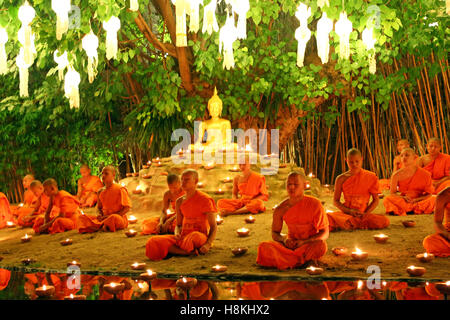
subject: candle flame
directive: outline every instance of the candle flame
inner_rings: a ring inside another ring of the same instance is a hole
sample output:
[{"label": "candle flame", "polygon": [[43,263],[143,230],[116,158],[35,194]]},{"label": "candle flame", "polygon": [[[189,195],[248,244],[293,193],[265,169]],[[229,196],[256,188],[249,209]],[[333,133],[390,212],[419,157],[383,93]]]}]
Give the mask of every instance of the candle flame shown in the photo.
[{"label": "candle flame", "polygon": [[42,288],[44,289],[42,290],[46,290],[46,285],[44,284]]},{"label": "candle flame", "polygon": [[136,262],[132,264],[134,265],[132,266],[137,267],[138,266],[138,262]]},{"label": "candle flame", "polygon": [[121,185],[123,187],[125,187],[125,183],[122,182]]},{"label": "candle flame", "polygon": [[246,228],[242,228],[238,229],[238,232],[246,232],[249,230]]},{"label": "candle flame", "polygon": [[359,248],[355,247],[355,253],[357,254],[361,254],[362,252]]},{"label": "candle flame", "polygon": [[21,203],[20,202],[19,207],[23,207],[24,205],[25,204]]},{"label": "candle flame", "polygon": [[140,189],[142,188],[141,185],[139,185],[136,187],[136,191],[142,190]]},{"label": "candle flame", "polygon": [[330,213],[334,211],[333,210],[327,209],[326,208],[326,213]]},{"label": "candle flame", "polygon": [[310,266],[308,269],[312,271],[315,271],[317,269],[313,266]]},{"label": "candle flame", "polygon": [[149,269],[147,270],[147,274],[151,276],[152,274],[153,276],[153,271]]},{"label": "candle flame", "polygon": [[423,256],[425,257],[423,258],[425,258],[429,257],[428,256],[427,252],[426,254],[425,252]]},{"label": "candle flame", "polygon": [[138,286],[141,290],[142,289],[144,288],[143,284],[140,282],[139,281]]},{"label": "candle flame", "polygon": [[357,288],[360,289],[363,287],[363,281],[361,280],[359,280],[357,284]]},{"label": "candle flame", "polygon": [[384,280],[382,283],[383,286],[386,286],[387,284],[386,280],[385,282]]},{"label": "candle flame", "polygon": [[222,220],[221,216],[218,214],[217,213],[216,221],[218,221]]},{"label": "candle flame", "polygon": [[311,173],[313,172],[309,173],[308,177],[312,178],[313,177],[313,173]]},{"label": "candle flame", "polygon": [[127,220],[137,220],[137,219],[134,215],[130,215],[129,219]]},{"label": "candle flame", "polygon": [[171,209],[167,209],[166,212],[167,214],[171,214]]},{"label": "candle flame", "polygon": [[408,269],[413,270],[415,269],[415,266],[409,266]]},{"label": "candle flame", "polygon": [[446,286],[450,286],[450,281],[448,281],[444,284],[446,284]]},{"label": "candle flame", "polygon": [[114,288],[115,286],[116,288],[116,283],[110,283],[110,286]]},{"label": "candle flame", "polygon": [[137,232],[133,229],[130,229],[129,231],[130,233],[134,233]]},{"label": "candle flame", "polygon": [[29,237],[26,233],[24,238],[27,239],[29,238],[27,237]]},{"label": "candle flame", "polygon": [[7,223],[8,226],[12,226],[13,224],[13,222],[9,221]]},{"label": "candle flame", "polygon": [[72,260],[72,264],[76,265],[74,264],[78,263],[74,260],[73,262]]},{"label": "candle flame", "polygon": [[74,297],[74,295],[72,294],[70,294],[70,298],[73,299]]},{"label": "candle flame", "polygon": [[384,234],[377,234],[379,235],[375,235],[380,238],[383,238],[388,237]]},{"label": "candle flame", "polygon": [[185,283],[187,283],[187,279],[184,277],[183,276],[182,281]]}]

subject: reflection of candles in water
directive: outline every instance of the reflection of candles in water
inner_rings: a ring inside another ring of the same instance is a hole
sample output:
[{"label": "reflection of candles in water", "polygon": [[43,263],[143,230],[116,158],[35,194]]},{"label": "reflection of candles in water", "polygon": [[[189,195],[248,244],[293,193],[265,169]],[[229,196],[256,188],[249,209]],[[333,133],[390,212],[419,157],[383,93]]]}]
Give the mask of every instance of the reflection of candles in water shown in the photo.
[{"label": "reflection of candles in water", "polygon": [[80,263],[75,260],[72,261],[68,263],[67,264],[68,268],[70,266],[76,266],[81,267],[81,263]]},{"label": "reflection of candles in water", "polygon": [[191,289],[197,285],[197,280],[198,279],[185,277],[184,276],[176,281],[176,286],[178,287],[186,290]]},{"label": "reflection of candles in water", "polygon": [[220,187],[217,191],[216,189],[216,194],[220,195],[225,193],[224,192]]},{"label": "reflection of candles in water", "polygon": [[246,228],[241,228],[237,230],[237,232],[240,237],[244,237],[249,235],[250,230]]},{"label": "reflection of candles in water", "polygon": [[445,295],[449,295],[450,293],[450,281],[445,281],[447,282],[442,282],[436,283],[434,284],[437,290],[441,293]]},{"label": "reflection of candles in water", "polygon": [[362,280],[358,280],[357,285],[357,289],[360,290],[364,287],[363,286],[364,282]]},{"label": "reflection of candles in water", "polygon": [[6,226],[10,228],[15,226],[15,224],[11,221],[9,221],[5,224],[8,225]]},{"label": "reflection of candles in water", "polygon": [[433,260],[435,256],[434,255],[430,253],[431,254],[427,253],[422,253],[424,254],[420,254],[416,255],[416,257],[419,261],[424,262],[429,262]]},{"label": "reflection of candles in water", "polygon": [[135,224],[137,222],[137,218],[133,215],[130,215],[128,218],[128,222],[131,224]]},{"label": "reflection of candles in water", "polygon": [[369,253],[361,251],[360,249],[356,247],[354,253],[353,251],[351,255],[354,261],[355,260],[363,260],[367,258]]},{"label": "reflection of candles in water", "polygon": [[408,272],[410,276],[422,276],[426,271],[427,270],[423,267],[417,267],[412,265],[407,268],[407,272]]},{"label": "reflection of candles in water", "polygon": [[145,273],[141,273],[139,277],[139,279],[143,280],[147,282],[151,282],[153,280],[157,277],[157,273],[151,270],[152,269],[147,269]]},{"label": "reflection of candles in water", "polygon": [[377,234],[379,235],[374,235],[374,238],[377,243],[381,243],[382,244],[387,242],[389,238],[387,235],[383,234]]},{"label": "reflection of candles in water", "polygon": [[36,288],[35,292],[37,296],[42,297],[48,297],[52,296],[55,292],[55,287],[50,285],[44,285],[41,287]]},{"label": "reflection of candles in water", "polygon": [[32,237],[31,235],[25,234],[25,236],[21,238],[21,240],[23,243],[31,241]]},{"label": "reflection of candles in water", "polygon": [[84,295],[78,295],[70,294],[69,296],[65,296],[64,299],[65,300],[86,300],[86,296]]},{"label": "reflection of candles in water", "polygon": [[250,224],[254,223],[256,219],[252,216],[251,215],[245,219],[245,222]]},{"label": "reflection of candles in water", "polygon": [[216,224],[219,225],[223,223],[224,219],[218,214],[217,213],[216,220]]}]

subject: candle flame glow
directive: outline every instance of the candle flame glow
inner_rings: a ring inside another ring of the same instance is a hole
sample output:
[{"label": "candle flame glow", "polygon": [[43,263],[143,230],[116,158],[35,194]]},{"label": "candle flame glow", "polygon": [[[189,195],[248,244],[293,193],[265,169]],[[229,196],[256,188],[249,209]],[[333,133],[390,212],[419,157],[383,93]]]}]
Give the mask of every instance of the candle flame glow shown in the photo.
[{"label": "candle flame glow", "polygon": [[363,253],[362,252],[359,248],[355,247],[355,252],[353,253],[359,254]]},{"label": "candle flame glow", "polygon": [[313,172],[309,173],[308,177],[312,178],[313,177],[313,173],[311,173]]},{"label": "candle flame glow", "polygon": [[423,256],[426,258],[428,257],[428,254],[426,253],[425,252]]},{"label": "candle flame glow", "polygon": [[46,285],[44,284],[42,288],[44,289],[42,290],[46,290]]},{"label": "candle flame glow", "polygon": [[357,288],[360,289],[363,287],[363,281],[361,280],[359,280],[357,284]]},{"label": "candle flame glow", "polygon": [[129,219],[127,220],[133,220],[131,221],[136,220],[138,219],[134,216],[134,215],[130,215]]},{"label": "candle flame glow", "polygon": [[147,274],[151,276],[152,274],[153,276],[153,271],[149,269],[147,270]]},{"label": "candle flame glow", "polygon": [[187,283],[187,280],[184,276],[182,279],[183,283]]},{"label": "candle flame glow", "polygon": [[115,286],[116,288],[116,283],[110,283],[110,286],[114,288]]},{"label": "candle flame glow", "polygon": [[238,229],[238,232],[246,232],[249,230],[246,228],[242,228]]},{"label": "candle flame glow", "polygon": [[70,294],[70,298],[73,299],[74,297],[74,295],[72,294]]},{"label": "candle flame glow", "polygon": [[415,266],[409,266],[408,269],[413,270],[415,269]]},{"label": "candle flame glow", "polygon": [[446,286],[450,286],[450,281],[448,281],[444,284],[446,284]]}]

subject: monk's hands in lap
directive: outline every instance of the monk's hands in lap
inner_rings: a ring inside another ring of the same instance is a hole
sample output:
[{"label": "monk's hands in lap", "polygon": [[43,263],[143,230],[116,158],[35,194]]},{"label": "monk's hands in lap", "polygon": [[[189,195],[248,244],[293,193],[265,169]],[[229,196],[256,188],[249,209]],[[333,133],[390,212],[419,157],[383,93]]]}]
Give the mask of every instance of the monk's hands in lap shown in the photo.
[{"label": "monk's hands in lap", "polygon": [[160,223],[159,222],[155,229],[156,233],[158,234],[164,231],[162,229],[163,225]]},{"label": "monk's hands in lap", "polygon": [[106,216],[100,215],[98,215],[97,218],[98,221],[102,221],[106,219]]},{"label": "monk's hands in lap", "polygon": [[361,217],[362,215],[363,214],[359,211],[355,209],[350,209],[349,212],[350,215],[354,217]]},{"label": "monk's hands in lap", "polygon": [[206,243],[201,247],[199,248],[199,252],[202,254],[206,254],[210,249],[211,248],[211,244],[207,243]]},{"label": "monk's hands in lap", "polygon": [[297,241],[293,239],[289,238],[286,238],[284,241],[284,245],[288,248],[294,250],[297,246]]}]

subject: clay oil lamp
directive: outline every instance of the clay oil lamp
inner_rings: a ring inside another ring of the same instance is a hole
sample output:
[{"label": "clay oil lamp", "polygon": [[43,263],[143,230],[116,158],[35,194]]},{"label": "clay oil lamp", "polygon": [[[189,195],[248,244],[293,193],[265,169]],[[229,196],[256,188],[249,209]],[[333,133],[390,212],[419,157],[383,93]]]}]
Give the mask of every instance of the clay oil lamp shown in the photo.
[{"label": "clay oil lamp", "polygon": [[218,195],[222,195],[226,192],[220,188],[214,192],[216,193],[214,194]]},{"label": "clay oil lamp", "polygon": [[132,193],[138,195],[142,193],[142,189],[141,185],[138,185],[135,190],[131,191],[134,192]]},{"label": "clay oil lamp", "polygon": [[129,229],[131,230],[127,230],[125,233],[128,238],[131,238],[136,236],[137,235],[137,231],[133,229]]},{"label": "clay oil lamp", "polygon": [[197,184],[197,188],[203,188],[204,187],[204,183],[202,182],[198,182]]},{"label": "clay oil lamp", "polygon": [[156,167],[161,167],[162,165],[162,163],[160,162],[153,162],[153,166]]},{"label": "clay oil lamp", "polygon": [[73,266],[81,267],[81,263],[76,261],[77,260],[73,260],[73,261],[67,263],[67,265],[68,267]]},{"label": "clay oil lamp", "polygon": [[144,270],[146,267],[146,263],[142,263],[134,262],[135,263],[131,264],[131,269],[136,270]]},{"label": "clay oil lamp", "polygon": [[21,203],[17,206],[22,207],[24,206],[24,203]]},{"label": "clay oil lamp", "polygon": [[234,166],[233,168],[229,169],[229,171],[234,172],[240,172],[240,170],[238,166]]},{"label": "clay oil lamp", "polygon": [[402,225],[403,224],[405,228],[410,228],[415,226],[416,224],[416,222],[412,220],[405,220],[407,221],[402,221]]},{"label": "clay oil lamp", "polygon": [[184,153],[183,149],[181,149],[177,151],[177,155],[181,156],[180,157],[184,155]]},{"label": "clay oil lamp", "polygon": [[384,194],[378,194],[379,199],[383,199],[384,198]]},{"label": "clay oil lamp", "polygon": [[129,224],[133,224],[137,223],[137,219],[138,220],[134,215],[130,215],[128,218],[128,222]]},{"label": "clay oil lamp", "polygon": [[63,246],[67,246],[72,244],[73,242],[73,240],[68,238],[67,239],[60,241],[60,244]]},{"label": "clay oil lamp", "polygon": [[232,251],[233,255],[237,256],[241,256],[245,254],[248,250],[248,248],[246,247],[236,247],[238,248],[233,248]]},{"label": "clay oil lamp", "polygon": [[29,265],[35,262],[35,260],[30,258],[25,258],[27,259],[23,259],[22,262],[21,260],[22,264],[27,265]]},{"label": "clay oil lamp", "polygon": [[347,254],[348,250],[347,248],[343,247],[336,247],[332,249],[333,254],[336,256],[342,256]]},{"label": "clay oil lamp", "polygon": [[162,176],[168,176],[168,172],[164,171],[159,174]]},{"label": "clay oil lamp", "polygon": [[360,261],[364,260],[368,257],[368,253],[366,252],[361,251],[359,248],[355,248],[355,251],[351,253],[352,259],[356,261]]},{"label": "clay oil lamp", "polygon": [[315,177],[315,176],[312,172],[308,174],[308,177],[311,179]]},{"label": "clay oil lamp", "polygon": [[426,270],[424,267],[409,266],[406,271],[407,271],[410,276],[421,276],[425,274]]},{"label": "clay oil lamp", "polygon": [[153,164],[155,162],[161,162],[160,158],[158,157],[154,158],[152,160]]},{"label": "clay oil lamp", "polygon": [[375,241],[378,243],[383,244],[387,242],[389,238],[387,235],[383,234],[378,234],[373,236]]},{"label": "clay oil lamp", "polygon": [[15,225],[14,222],[10,221],[8,221],[7,220],[6,225],[8,228],[12,228],[16,226]]},{"label": "clay oil lamp", "polygon": [[216,225],[219,225],[223,223],[224,219],[218,214],[216,217]]},{"label": "clay oil lamp", "polygon": [[157,278],[157,273],[149,269],[147,269],[145,273],[141,273],[139,277],[140,280],[143,280],[149,283],[153,280]]},{"label": "clay oil lamp", "polygon": [[132,177],[133,175],[133,173],[126,173],[126,177]]},{"label": "clay oil lamp", "polygon": [[54,295],[55,291],[55,287],[50,285],[44,285],[41,287],[39,287],[35,289],[35,292],[37,296],[42,297],[50,297]]},{"label": "clay oil lamp", "polygon": [[249,229],[245,228],[241,228],[237,230],[237,233],[239,237],[247,237],[249,235],[250,231]]},{"label": "clay oil lamp", "polygon": [[245,222],[249,224],[252,224],[257,220],[252,216],[251,215],[245,218]]},{"label": "clay oil lamp", "polygon": [[86,300],[86,296],[84,295],[78,295],[70,294],[69,296],[65,296],[64,299],[65,300]]},{"label": "clay oil lamp", "polygon": [[103,288],[106,292],[113,295],[115,300],[117,294],[121,293],[125,288],[125,284],[123,283],[118,283],[112,282],[104,285]]},{"label": "clay oil lamp", "polygon": [[310,185],[309,183],[306,183],[305,188],[305,190],[309,190],[311,186]]},{"label": "clay oil lamp", "polygon": [[279,168],[286,168],[287,166],[287,164],[285,163],[280,163],[279,166]]},{"label": "clay oil lamp", "polygon": [[149,179],[153,176],[150,174],[146,174],[141,177],[144,179]]},{"label": "clay oil lamp", "polygon": [[152,162],[152,161],[149,160],[147,163],[148,166],[150,166]]},{"label": "clay oil lamp", "polygon": [[223,183],[228,183],[233,182],[233,179],[232,178],[227,176],[227,177],[222,180]]},{"label": "clay oil lamp", "polygon": [[119,184],[123,187],[125,187],[126,186],[124,182],[122,182]]},{"label": "clay oil lamp", "polygon": [[217,273],[226,272],[227,270],[227,266],[221,265],[214,265],[211,269],[212,272]]},{"label": "clay oil lamp", "polygon": [[143,165],[143,169],[148,169],[149,167],[149,165]]},{"label": "clay oil lamp", "polygon": [[215,163],[214,162],[210,162],[208,163],[203,166],[205,170],[210,170],[214,168],[215,167]]},{"label": "clay oil lamp", "polygon": [[134,177],[139,177],[139,172],[136,172],[131,175]]},{"label": "clay oil lamp", "polygon": [[416,258],[421,262],[431,262],[434,258],[435,256],[433,254],[429,253],[424,253],[416,255]]},{"label": "clay oil lamp", "polygon": [[176,281],[176,286],[180,288],[185,290],[189,290],[196,286],[197,284],[197,279],[188,277],[182,277]]},{"label": "clay oil lamp", "polygon": [[438,291],[443,294],[446,295],[450,294],[450,281],[448,281],[444,283],[444,282],[435,283],[435,286]]},{"label": "clay oil lamp", "polygon": [[306,272],[310,275],[318,275],[322,274],[324,270],[323,269],[323,268],[316,267],[312,266],[311,266],[307,268],[306,267]]},{"label": "clay oil lamp", "polygon": [[24,235],[26,236],[21,237],[21,242],[23,243],[30,242],[32,240],[32,236],[27,234]]}]

